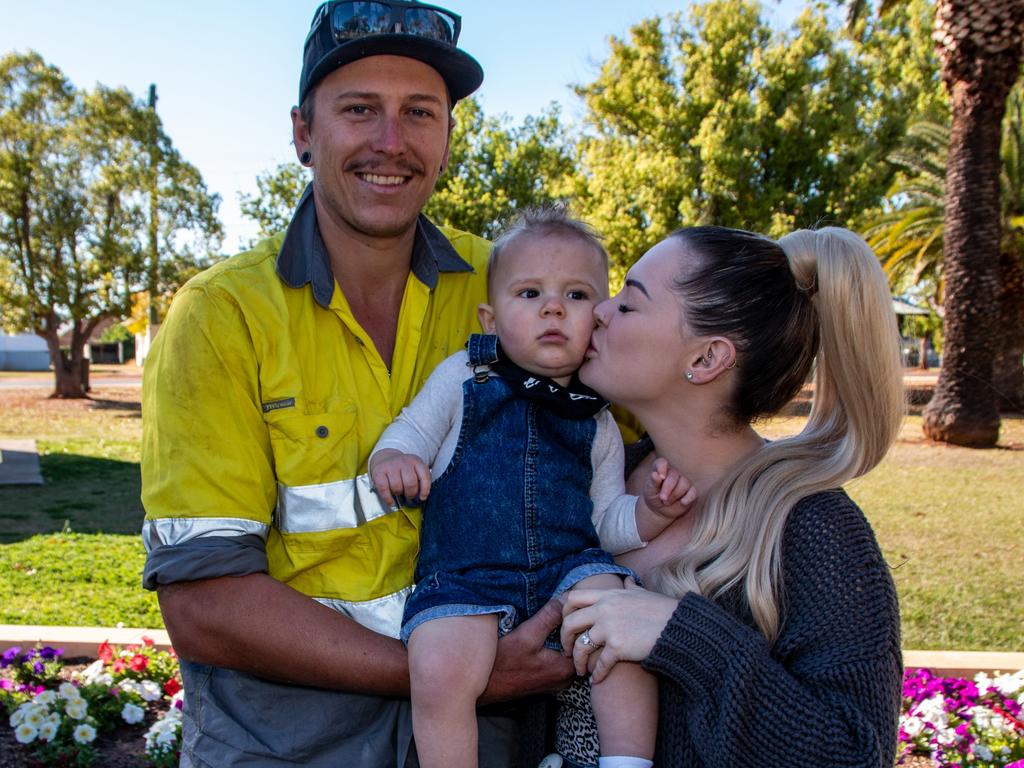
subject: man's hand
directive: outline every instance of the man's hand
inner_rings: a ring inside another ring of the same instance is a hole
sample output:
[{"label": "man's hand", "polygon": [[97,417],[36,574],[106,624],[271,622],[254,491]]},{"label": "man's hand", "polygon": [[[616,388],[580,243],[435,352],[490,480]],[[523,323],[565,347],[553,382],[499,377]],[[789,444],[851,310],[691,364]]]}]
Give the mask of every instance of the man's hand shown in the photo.
[{"label": "man's hand", "polygon": [[551,693],[564,689],[574,677],[573,662],[558,652],[544,647],[544,642],[551,633],[559,627],[562,619],[562,602],[558,597],[543,606],[536,614],[499,640],[496,658],[488,685],[479,703],[484,704],[508,700],[540,693]]},{"label": "man's hand", "polygon": [[400,496],[412,504],[424,501],[429,494],[432,480],[430,470],[419,457],[392,449],[384,449],[375,453],[371,458],[369,469],[370,475],[378,495],[385,504],[392,507],[398,505],[396,497]]}]

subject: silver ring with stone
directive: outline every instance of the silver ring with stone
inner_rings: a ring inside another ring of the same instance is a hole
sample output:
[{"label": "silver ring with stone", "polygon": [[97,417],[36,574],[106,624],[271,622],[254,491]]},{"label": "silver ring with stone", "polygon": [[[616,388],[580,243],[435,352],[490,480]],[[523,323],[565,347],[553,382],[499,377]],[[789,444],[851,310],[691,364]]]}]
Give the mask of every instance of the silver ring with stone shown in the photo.
[{"label": "silver ring with stone", "polygon": [[592,646],[596,645],[590,636],[588,629],[578,636],[577,641],[584,646]]}]

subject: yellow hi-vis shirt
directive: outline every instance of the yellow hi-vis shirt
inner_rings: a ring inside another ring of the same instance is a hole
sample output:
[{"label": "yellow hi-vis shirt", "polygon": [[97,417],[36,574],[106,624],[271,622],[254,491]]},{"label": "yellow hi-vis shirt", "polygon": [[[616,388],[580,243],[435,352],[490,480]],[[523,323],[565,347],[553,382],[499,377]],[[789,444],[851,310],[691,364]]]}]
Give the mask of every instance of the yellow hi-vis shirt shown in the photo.
[{"label": "yellow hi-vis shirt", "polygon": [[311,195],[306,194],[286,237],[263,241],[255,249],[222,262],[188,282],[178,293],[145,363],[143,390],[143,501],[146,513],[143,535],[148,554],[144,583],[151,589],[162,583],[262,571],[381,633],[397,637],[418,551],[419,510],[383,508],[367,475],[366,459],[382,431],[414,396],[436,365],[461,347],[478,326],[477,305],[486,299],[487,241],[467,234],[436,228],[421,216],[399,319],[390,373],[334,282],[315,222]]}]

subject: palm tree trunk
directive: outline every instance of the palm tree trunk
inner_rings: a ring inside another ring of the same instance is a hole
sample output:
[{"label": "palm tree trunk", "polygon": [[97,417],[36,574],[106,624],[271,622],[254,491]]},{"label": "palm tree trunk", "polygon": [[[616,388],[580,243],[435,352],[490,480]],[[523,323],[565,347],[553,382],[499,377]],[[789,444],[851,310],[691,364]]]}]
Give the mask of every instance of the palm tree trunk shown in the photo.
[{"label": "palm tree trunk", "polygon": [[999,177],[1001,165],[1000,143],[1003,101],[997,106],[962,83],[954,83],[951,95],[952,124],[947,164],[943,260],[946,285],[944,328],[944,358],[935,394],[923,412],[923,430],[929,438],[964,446],[987,447],[997,443],[1000,422],[992,381],[992,363],[996,350],[998,267],[1001,226]]},{"label": "palm tree trunk", "polygon": [[1001,126],[1008,94],[1020,71],[1022,35],[1024,31],[1024,0],[938,0],[934,35],[942,64],[942,77],[950,93],[951,129],[947,160],[943,261],[946,284],[944,323],[944,359],[935,394],[923,412],[923,430],[932,439],[973,447],[991,447],[997,442],[1000,422],[993,382],[993,361],[1000,344],[998,329],[998,299],[1001,220],[1000,196]]},{"label": "palm tree trunk", "polygon": [[1001,411],[1024,412],[1024,263],[1019,255],[1003,250],[1000,255],[1000,284],[998,300],[999,315],[998,324],[1000,338],[993,364],[993,379],[997,397],[997,403]]}]

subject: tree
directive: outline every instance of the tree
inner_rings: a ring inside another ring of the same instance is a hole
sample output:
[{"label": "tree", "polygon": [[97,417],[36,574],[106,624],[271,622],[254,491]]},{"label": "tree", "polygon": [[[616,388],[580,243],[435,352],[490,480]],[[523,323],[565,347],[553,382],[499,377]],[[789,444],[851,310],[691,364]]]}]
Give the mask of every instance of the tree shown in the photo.
[{"label": "tree", "polygon": [[[923,412],[924,434],[935,440],[973,447],[991,447],[997,442],[1000,424],[993,381],[993,362],[997,356],[997,335],[1001,228],[1000,181],[1000,132],[1008,95],[1019,74],[1024,38],[1024,0],[937,0],[933,35],[950,101],[951,124],[946,173],[943,266],[946,287],[944,325],[945,342],[943,363],[935,393]],[[849,3],[851,14],[862,13],[864,2]],[[886,10],[900,4],[889,0],[879,10]]]},{"label": "tree", "polygon": [[935,85],[935,64],[926,60],[917,21],[923,2],[879,25],[878,34],[859,42],[840,42],[821,7],[807,8],[789,31],[773,32],[754,0],[710,0],[668,20],[668,32],[658,18],[634,26],[628,40],[611,39],[612,50],[595,82],[576,88],[587,104],[587,133],[580,143],[580,185],[577,193],[587,217],[605,233],[614,260],[625,267],[651,245],[677,227],[708,222],[777,234],[822,222],[845,223],[882,199],[894,171],[881,161],[893,149]]},{"label": "tree", "polygon": [[[949,130],[945,125],[922,121],[911,127],[906,146],[889,157],[905,173],[894,185],[890,199],[894,201],[890,209],[868,220],[866,236],[882,260],[892,285],[934,286],[934,291],[924,294],[934,310],[942,316],[944,279],[942,254],[945,225],[945,175]],[[1020,161],[1024,151],[1024,85],[1023,81],[1012,91],[1008,113],[1004,122],[1002,193],[1002,233],[1000,250],[997,336],[996,353],[993,362],[993,382],[999,406],[1011,410],[1024,409],[1024,263],[1024,230],[1021,219],[1024,212],[1024,189]]]},{"label": "tree", "polygon": [[[56,375],[55,397],[83,397],[84,346],[95,327],[104,317],[127,315],[134,292],[146,284],[144,246],[149,220],[146,175],[156,154],[160,194],[158,235],[163,258],[162,285],[168,289],[207,255],[221,228],[215,217],[218,197],[208,194],[197,171],[182,160],[152,113],[124,90],[99,86],[92,92],[77,92],[57,68],[46,64],[38,54],[9,54],[0,60],[0,264],[0,312],[6,328],[33,331],[46,340]],[[66,354],[60,347],[59,334],[69,326],[72,340]]]},{"label": "tree", "polygon": [[461,100],[454,109],[455,125],[452,136],[449,166],[424,211],[435,222],[492,239],[516,210],[566,199],[571,191],[571,180],[575,169],[571,144],[560,122],[557,105],[552,105],[539,116],[528,116],[519,126],[509,126],[508,118],[486,118],[476,98]]},{"label": "tree", "polygon": [[259,224],[258,237],[249,242],[251,248],[258,240],[286,230],[300,198],[311,179],[310,171],[296,162],[281,163],[272,171],[264,171],[257,176],[257,193],[251,196],[239,192],[241,214]]}]

